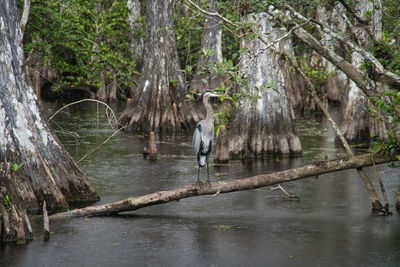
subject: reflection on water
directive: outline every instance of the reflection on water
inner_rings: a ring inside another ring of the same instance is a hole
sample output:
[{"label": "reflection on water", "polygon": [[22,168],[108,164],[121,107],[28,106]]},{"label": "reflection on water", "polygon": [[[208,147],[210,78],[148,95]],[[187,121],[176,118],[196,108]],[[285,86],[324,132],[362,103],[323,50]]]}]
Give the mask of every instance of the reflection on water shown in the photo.
[{"label": "reflection on water", "polygon": [[[210,196],[196,197],[125,213],[117,216],[101,218],[79,218],[51,221],[51,239],[44,243],[39,233],[27,246],[6,245],[0,246],[0,266],[237,266],[325,266],[329,265],[362,266],[391,266],[400,264],[400,226],[398,214],[391,217],[371,217],[370,205],[362,182],[355,170],[347,170],[283,184],[285,189],[300,196],[301,201],[293,201],[269,196],[280,193],[267,188]],[[99,151],[79,164],[101,196],[99,204],[194,183],[197,178],[196,162],[191,147],[191,136],[182,134],[175,137],[162,136],[158,145],[159,156],[156,162],[144,161],[141,154],[146,139],[140,136],[122,133],[113,139]],[[263,160],[233,161],[228,165],[210,167],[210,180],[234,179],[296,167],[327,157],[333,159],[344,152],[334,146],[334,134],[325,119],[312,117],[304,120],[299,119],[301,139],[304,151],[301,157],[270,158]],[[70,110],[68,115],[57,116],[57,125],[53,125],[59,132],[60,138],[76,161],[93,147],[102,143],[114,131],[109,128],[103,112],[96,114],[95,105],[86,105]],[[400,171],[380,165],[378,169],[385,182],[391,203],[395,201],[396,192],[400,184]],[[41,220],[34,220],[33,225],[41,233]],[[310,127],[314,127],[315,136],[310,134]],[[367,173],[373,176],[372,170],[366,167]]]}]

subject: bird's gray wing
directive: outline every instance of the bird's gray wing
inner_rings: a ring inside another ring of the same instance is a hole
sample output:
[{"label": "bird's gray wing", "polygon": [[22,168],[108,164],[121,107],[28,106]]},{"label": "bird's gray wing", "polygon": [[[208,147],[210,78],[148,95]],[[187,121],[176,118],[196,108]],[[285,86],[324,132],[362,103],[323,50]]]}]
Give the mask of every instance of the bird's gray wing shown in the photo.
[{"label": "bird's gray wing", "polygon": [[195,150],[196,156],[199,153],[201,144],[202,142],[202,121],[200,121],[196,126],[195,130],[193,134],[193,141],[192,143]]}]

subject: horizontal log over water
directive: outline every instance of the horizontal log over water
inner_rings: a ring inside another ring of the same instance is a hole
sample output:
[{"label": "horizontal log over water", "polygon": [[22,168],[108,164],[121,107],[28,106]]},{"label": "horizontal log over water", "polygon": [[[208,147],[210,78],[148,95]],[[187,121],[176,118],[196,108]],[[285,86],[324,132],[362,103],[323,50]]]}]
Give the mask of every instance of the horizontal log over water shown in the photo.
[{"label": "horizontal log over water", "polygon": [[[137,197],[132,197],[112,203],[95,206],[91,206],[66,212],[55,214],[50,217],[51,219],[67,217],[100,216],[105,216],[115,214],[126,211],[134,211],[144,207],[165,203],[178,200],[189,197],[204,195],[212,195],[259,188],[276,184],[337,171],[348,169],[365,167],[373,165],[372,154],[363,154],[363,155],[342,159],[327,161],[316,162],[310,165],[292,169],[240,179],[228,181],[212,182],[210,184],[198,185],[191,185],[165,191],[161,191]],[[374,155],[375,164],[385,163],[398,160],[394,155]]]}]

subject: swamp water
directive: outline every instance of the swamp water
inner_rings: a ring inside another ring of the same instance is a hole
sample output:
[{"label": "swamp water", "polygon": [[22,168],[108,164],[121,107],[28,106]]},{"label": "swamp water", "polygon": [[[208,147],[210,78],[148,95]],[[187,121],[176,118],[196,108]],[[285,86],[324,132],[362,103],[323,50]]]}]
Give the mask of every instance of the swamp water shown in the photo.
[{"label": "swamp water", "polygon": [[[400,217],[396,212],[390,217],[371,217],[371,207],[363,184],[355,170],[347,170],[282,184],[286,191],[300,196],[300,202],[281,197],[282,193],[268,188],[208,196],[194,197],[175,202],[150,207],[116,216],[95,218],[73,218],[50,221],[51,238],[45,243],[39,233],[25,247],[12,244],[0,245],[0,266],[227,266],[400,266]],[[86,174],[101,197],[99,204],[120,200],[125,198],[178,187],[194,183],[197,178],[196,160],[191,147],[191,135],[179,135],[174,138],[165,136],[158,142],[158,159],[152,162],[143,159],[142,153],[146,138],[136,135],[122,133],[115,137],[100,150],[80,163],[81,168]],[[299,130],[304,154],[294,158],[269,158],[261,160],[234,161],[222,166],[210,165],[210,179],[214,181],[234,179],[301,166],[326,157],[332,159],[345,154],[334,145],[334,132],[324,118],[307,117],[298,119]],[[113,133],[104,115],[104,109],[93,103],[70,107],[69,114],[58,115],[52,125],[67,149],[76,161]],[[397,191],[400,185],[400,170],[388,168],[386,163],[377,167],[384,181],[393,210]],[[41,233],[42,221],[38,219],[32,222],[34,228]],[[206,170],[202,168],[201,177],[206,179]],[[373,177],[372,168],[366,168],[368,174]]]}]

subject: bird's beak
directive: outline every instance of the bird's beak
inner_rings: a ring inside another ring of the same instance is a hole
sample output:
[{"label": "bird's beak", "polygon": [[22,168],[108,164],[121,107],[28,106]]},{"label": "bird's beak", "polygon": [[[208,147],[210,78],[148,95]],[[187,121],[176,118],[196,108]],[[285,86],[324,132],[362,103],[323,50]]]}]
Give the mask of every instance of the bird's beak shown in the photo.
[{"label": "bird's beak", "polygon": [[208,95],[211,97],[220,97],[224,95],[218,92],[214,92]]}]

